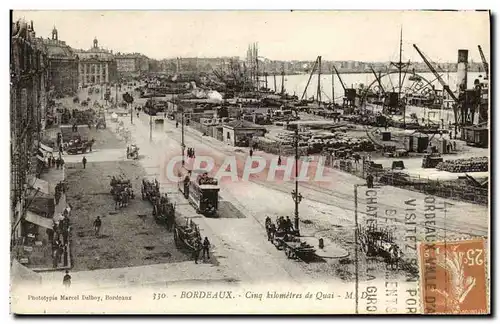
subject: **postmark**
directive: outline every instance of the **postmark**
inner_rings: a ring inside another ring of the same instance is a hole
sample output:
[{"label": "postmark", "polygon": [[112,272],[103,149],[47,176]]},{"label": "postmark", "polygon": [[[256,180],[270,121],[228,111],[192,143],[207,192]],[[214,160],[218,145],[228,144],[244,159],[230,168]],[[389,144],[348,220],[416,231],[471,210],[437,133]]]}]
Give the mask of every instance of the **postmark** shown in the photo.
[{"label": "postmark", "polygon": [[488,314],[487,280],[486,276],[487,256],[486,244],[484,239],[470,239],[472,240],[429,242],[424,242],[419,245],[420,283],[422,307],[424,314]]}]

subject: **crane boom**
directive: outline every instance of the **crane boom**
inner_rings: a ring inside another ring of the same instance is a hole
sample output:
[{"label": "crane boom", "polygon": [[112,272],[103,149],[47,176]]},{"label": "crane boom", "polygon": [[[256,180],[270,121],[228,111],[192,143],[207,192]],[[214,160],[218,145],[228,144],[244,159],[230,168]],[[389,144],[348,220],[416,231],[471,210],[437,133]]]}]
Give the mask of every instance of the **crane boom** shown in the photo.
[{"label": "crane boom", "polygon": [[378,83],[383,93],[384,91],[385,93],[385,90],[382,84],[380,79],[377,74],[373,68],[373,67],[370,66],[370,68],[376,79],[376,80]]},{"label": "crane boom", "polygon": [[489,67],[488,62],[487,62],[481,47],[479,44],[478,47],[480,54],[483,65],[484,71],[485,69],[486,79],[489,79]]},{"label": "crane boom", "polygon": [[302,96],[301,99],[302,100],[303,100],[305,95],[306,95],[307,89],[309,85],[315,70],[318,63],[319,57],[318,57],[315,62],[310,75],[307,83]]},{"label": "crane boom", "polygon": [[413,44],[413,46],[417,51],[433,74],[435,75],[436,79],[440,82],[443,87],[443,88],[450,96],[455,102],[458,102],[458,98],[455,95],[450,89],[449,87],[442,78],[441,76],[427,59],[417,46],[416,44]]},{"label": "crane boom", "polygon": [[344,80],[342,80],[340,75],[338,71],[334,65],[333,66],[333,67],[337,75],[342,87],[343,87],[345,93],[346,89],[345,85],[343,81]]}]

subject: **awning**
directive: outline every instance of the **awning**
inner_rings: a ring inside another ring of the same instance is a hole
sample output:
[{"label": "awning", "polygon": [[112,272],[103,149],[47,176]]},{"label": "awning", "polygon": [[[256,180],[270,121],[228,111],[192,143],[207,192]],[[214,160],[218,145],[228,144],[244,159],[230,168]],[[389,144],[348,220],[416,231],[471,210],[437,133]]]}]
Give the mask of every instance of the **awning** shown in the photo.
[{"label": "awning", "polygon": [[52,229],[53,227],[53,220],[48,218],[43,217],[32,212],[28,211],[26,213],[25,220],[29,222],[45,228]]},{"label": "awning", "polygon": [[39,144],[40,148],[49,153],[53,153],[53,149],[47,146],[40,142]]},{"label": "awning", "polygon": [[11,269],[11,278],[12,282],[16,284],[29,282],[35,282],[40,284],[42,281],[42,276],[39,274],[29,269],[21,264],[15,259],[12,260]]},{"label": "awning", "polygon": [[41,192],[48,195],[50,192],[49,182],[46,181],[35,177],[31,177],[28,182],[31,188],[37,189]]}]

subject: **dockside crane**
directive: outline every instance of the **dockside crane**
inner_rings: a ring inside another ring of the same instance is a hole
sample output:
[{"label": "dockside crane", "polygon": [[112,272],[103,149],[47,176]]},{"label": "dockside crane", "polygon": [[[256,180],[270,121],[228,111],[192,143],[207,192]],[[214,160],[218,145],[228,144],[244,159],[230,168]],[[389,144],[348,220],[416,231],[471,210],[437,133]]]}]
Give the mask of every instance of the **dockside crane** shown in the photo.
[{"label": "dockside crane", "polygon": [[316,59],[312,69],[307,83],[301,98],[301,100],[303,100],[305,96],[309,85],[312,78],[314,74],[314,72],[317,66],[318,66],[319,57],[320,59],[319,55],[317,59]]},{"label": "dockside crane", "polygon": [[354,106],[355,102],[356,95],[356,91],[357,90],[353,89],[346,88],[345,84],[342,79],[339,72],[338,71],[334,65],[333,64],[333,69],[334,69],[337,76],[344,91],[344,106],[345,106],[347,101],[347,106],[352,107]]},{"label": "dockside crane", "polygon": [[449,95],[454,101],[453,107],[455,123],[455,133],[456,133],[458,125],[461,124],[461,118],[459,112],[459,101],[457,97],[450,88],[447,83],[443,80],[441,76],[418,47],[415,43],[413,46],[422,58],[428,67],[442,86],[444,91],[446,91]]},{"label": "dockside crane", "polygon": [[487,62],[481,47],[482,46],[478,45],[478,48],[481,58],[484,70],[485,70],[486,77],[484,78],[487,80],[489,80],[489,66],[488,62]]},{"label": "dockside crane", "polygon": [[370,68],[375,77],[376,80],[380,87],[382,92],[385,93],[385,90],[383,86],[379,77],[371,65]]}]

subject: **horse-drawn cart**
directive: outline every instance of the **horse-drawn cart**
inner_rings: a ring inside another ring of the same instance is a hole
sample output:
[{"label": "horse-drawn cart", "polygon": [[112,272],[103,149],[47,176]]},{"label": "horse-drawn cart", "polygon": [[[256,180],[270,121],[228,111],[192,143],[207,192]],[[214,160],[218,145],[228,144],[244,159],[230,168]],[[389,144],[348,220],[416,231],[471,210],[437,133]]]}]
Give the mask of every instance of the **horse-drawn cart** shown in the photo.
[{"label": "horse-drawn cart", "polygon": [[142,181],[141,189],[142,199],[144,200],[148,200],[152,202],[152,198],[155,197],[159,197],[160,195],[159,184],[157,180],[156,179],[152,180],[144,179]]},{"label": "horse-drawn cart", "polygon": [[197,225],[192,222],[188,220],[186,225],[175,224],[174,229],[174,236],[175,244],[178,246],[182,245],[192,251],[198,248],[197,246],[201,241],[201,236]]},{"label": "horse-drawn cart", "polygon": [[126,180],[122,178],[113,176],[110,183],[111,188],[110,192],[113,196],[115,203],[115,209],[116,209],[128,206],[129,199],[134,199],[135,197],[130,180]]},{"label": "horse-drawn cart", "polygon": [[91,141],[77,141],[79,142],[74,142],[68,145],[67,149],[66,147],[66,152],[71,155],[76,154],[84,154],[88,152],[93,144],[93,142]]},{"label": "horse-drawn cart", "polygon": [[127,147],[127,159],[132,159],[137,160],[139,157],[139,148],[134,144],[133,144]]},{"label": "horse-drawn cart", "polygon": [[393,264],[393,265],[399,263],[402,259],[402,252],[398,245],[394,241],[393,236],[391,231],[387,229],[383,230],[372,226],[367,228],[358,227],[357,232],[358,240],[362,251],[369,257],[382,257],[386,263]]},{"label": "horse-drawn cart", "polygon": [[152,200],[153,206],[153,215],[157,223],[161,224],[165,224],[168,230],[170,231],[174,225],[175,221],[175,205],[170,202],[166,194],[159,197],[155,197],[153,201]]},{"label": "horse-drawn cart", "polygon": [[301,241],[297,231],[287,225],[283,218],[279,218],[277,221],[278,226],[276,227],[269,218],[266,221],[266,230],[268,235],[268,239],[274,244],[277,249],[284,250],[287,257],[291,259],[300,259],[306,261],[314,259],[316,251],[314,247],[307,243]]}]

